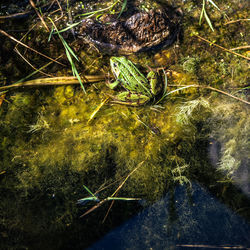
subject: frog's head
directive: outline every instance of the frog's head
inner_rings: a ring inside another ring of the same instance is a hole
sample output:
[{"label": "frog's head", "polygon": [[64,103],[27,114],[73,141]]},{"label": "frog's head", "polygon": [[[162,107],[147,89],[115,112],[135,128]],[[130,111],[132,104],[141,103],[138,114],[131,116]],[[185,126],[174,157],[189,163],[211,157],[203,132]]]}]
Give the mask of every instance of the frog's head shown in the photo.
[{"label": "frog's head", "polygon": [[119,75],[121,71],[120,69],[122,68],[120,67],[123,61],[127,59],[124,57],[111,57],[110,59],[110,63],[111,69],[115,77],[118,78]]}]

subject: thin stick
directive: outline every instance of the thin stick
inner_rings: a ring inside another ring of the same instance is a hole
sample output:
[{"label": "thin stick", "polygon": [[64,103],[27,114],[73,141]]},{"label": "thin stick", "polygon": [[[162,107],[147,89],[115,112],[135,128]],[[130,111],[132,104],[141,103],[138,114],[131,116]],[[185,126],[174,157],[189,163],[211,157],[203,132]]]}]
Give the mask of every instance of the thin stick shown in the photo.
[{"label": "thin stick", "polygon": [[31,5],[34,9],[36,13],[40,19],[47,31],[50,32],[50,31],[43,18],[37,10],[35,3],[34,4],[33,0],[29,0],[29,1]]},{"label": "thin stick", "polygon": [[[119,186],[116,190],[111,196],[111,197],[116,196],[117,196],[118,193],[121,188],[125,183],[130,176],[140,167],[141,167],[144,162],[145,161],[143,161],[139,163],[137,167],[130,172],[124,180]],[[102,223],[104,223],[113,205],[115,200],[114,199],[111,203],[107,212],[105,215],[103,220]]]},{"label": "thin stick", "polygon": [[223,47],[212,42],[198,35],[193,35],[204,41],[210,44],[211,45],[212,45],[221,49],[232,54],[236,55],[245,59],[250,60],[250,58],[235,52]]},{"label": "thin stick", "polygon": [[217,249],[249,249],[242,246],[219,246],[205,245],[201,245],[185,244],[178,244],[175,246],[179,247],[188,248],[202,248]]},{"label": "thin stick", "polygon": [[62,63],[52,58],[51,58],[44,54],[36,50],[21,42],[15,38],[4,31],[0,29],[0,33],[1,33],[6,36],[13,40],[14,41],[29,49],[34,52],[46,58],[59,64],[63,66],[67,66]]},{"label": "thin stick", "polygon": [[225,23],[224,25],[232,24],[237,22],[246,21],[250,21],[250,19],[236,19],[238,20],[233,20]]},{"label": "thin stick", "polygon": [[44,72],[36,68],[23,56],[17,48],[14,49],[14,50],[24,61],[36,71],[37,71],[44,75],[51,77],[51,75]]},{"label": "thin stick", "polygon": [[[9,15],[4,16],[0,16],[0,19],[4,19],[15,18],[20,18],[26,15],[32,14],[34,11],[32,10],[28,11],[22,12],[21,13],[17,13]],[[41,9],[43,9],[52,4],[44,4],[46,5],[41,6]],[[53,1],[52,3],[53,6]],[[49,6],[48,9],[50,8]]]},{"label": "thin stick", "polygon": [[[200,88],[204,88],[212,90],[228,96],[232,98],[242,102],[246,104],[250,105],[250,102],[244,100],[238,97],[232,95],[224,91],[208,86],[201,85],[197,85],[193,84],[195,85],[191,85],[188,87]],[[184,87],[187,85],[167,85],[170,87]]]},{"label": "thin stick", "polygon": [[[22,37],[19,41],[21,41],[26,37],[27,37],[28,34],[34,29],[37,24],[36,22]],[[19,44],[17,43],[15,47],[16,48],[17,48]]]},{"label": "thin stick", "polygon": [[250,47],[250,45],[245,45],[247,46],[242,46],[234,48],[229,49],[231,50],[236,50],[245,49],[249,49]]},{"label": "thin stick", "polygon": [[[24,83],[24,81],[30,78],[34,75],[38,73],[39,71],[44,69],[46,68],[53,63],[53,61],[49,61],[49,62],[38,69],[38,71],[35,71],[31,73],[25,77],[21,79],[14,83],[12,84],[22,83],[20,82]],[[64,56],[62,55],[59,56],[55,59],[57,60],[62,57]]]},{"label": "thin stick", "polygon": [[112,197],[118,193],[118,192],[122,187],[130,176],[140,167],[141,167],[144,162],[145,161],[143,161],[139,163],[138,166],[131,171],[124,180],[119,186],[116,190],[111,196]]},{"label": "thin stick", "polygon": [[61,12],[61,16],[55,20],[55,22],[61,19],[63,16],[64,15],[63,10],[59,1],[57,0],[56,1],[57,3]]},{"label": "thin stick", "polygon": [[33,12],[34,11],[24,11],[26,12],[17,13],[9,15],[4,16],[0,16],[0,20],[3,19],[4,19],[19,18],[24,16]]}]

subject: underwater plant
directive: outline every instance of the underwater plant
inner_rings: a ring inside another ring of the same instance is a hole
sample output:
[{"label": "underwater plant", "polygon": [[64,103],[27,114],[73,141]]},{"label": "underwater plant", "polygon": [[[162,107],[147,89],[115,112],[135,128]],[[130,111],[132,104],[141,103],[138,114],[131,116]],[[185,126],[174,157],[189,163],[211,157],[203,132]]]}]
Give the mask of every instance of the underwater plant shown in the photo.
[{"label": "underwater plant", "polygon": [[211,30],[214,31],[214,29],[209,17],[206,11],[206,2],[208,2],[213,5],[216,9],[220,11],[219,7],[213,2],[215,1],[209,0],[203,0],[201,13],[200,16],[199,24],[201,25],[201,24],[203,17],[204,16]]}]

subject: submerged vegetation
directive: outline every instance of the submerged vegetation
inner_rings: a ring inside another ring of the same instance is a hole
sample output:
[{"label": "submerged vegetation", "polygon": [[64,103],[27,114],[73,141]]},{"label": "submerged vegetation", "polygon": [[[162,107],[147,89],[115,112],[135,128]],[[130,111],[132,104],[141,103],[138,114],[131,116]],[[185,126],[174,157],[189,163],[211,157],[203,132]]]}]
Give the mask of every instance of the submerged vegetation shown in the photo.
[{"label": "submerged vegetation", "polygon": [[[247,84],[249,52],[246,48],[249,23],[247,19],[246,3],[241,1],[167,1],[176,8],[180,7],[184,13],[180,35],[173,46],[127,56],[145,76],[149,67],[161,74],[163,88],[157,103],[136,107],[118,105],[111,102],[110,96],[115,96],[118,92],[107,87],[105,82],[112,81],[109,62],[110,56],[99,51],[95,46],[77,35],[81,19],[86,17],[105,20],[110,14],[118,20],[125,17],[130,5],[134,4],[144,11],[148,11],[151,7],[157,8],[166,1],[80,1],[44,1],[46,5],[30,5],[27,0],[17,4],[21,18],[28,18],[21,24],[15,19],[18,12],[6,3],[1,5],[1,27],[0,104],[0,186],[2,197],[0,203],[0,232],[4,239],[0,246],[5,248],[26,247],[36,248],[37,244],[45,248],[53,245],[56,250],[62,248],[69,237],[75,247],[85,232],[90,234],[88,241],[81,243],[81,248],[86,247],[107,231],[128,219],[135,213],[168,194],[173,195],[175,187],[181,185],[186,188],[191,201],[193,182],[200,183],[232,209],[249,220],[250,215],[247,210],[249,193],[249,141],[248,88]],[[60,236],[61,241],[51,239],[51,234]],[[90,196],[84,199],[83,187]],[[92,211],[79,220],[81,214]],[[174,206],[175,198],[173,197],[170,206]],[[79,86],[80,80],[86,95]],[[35,13],[34,8],[39,11],[40,17]],[[207,20],[200,25],[203,17]],[[77,205],[77,200],[85,206]],[[101,194],[92,193],[93,189]],[[235,22],[230,23],[226,17]],[[231,53],[235,47],[237,52]],[[72,70],[75,77],[71,78]],[[16,83],[12,88],[10,83]],[[134,202],[128,202],[130,197]],[[101,224],[105,215],[105,222]]]}]

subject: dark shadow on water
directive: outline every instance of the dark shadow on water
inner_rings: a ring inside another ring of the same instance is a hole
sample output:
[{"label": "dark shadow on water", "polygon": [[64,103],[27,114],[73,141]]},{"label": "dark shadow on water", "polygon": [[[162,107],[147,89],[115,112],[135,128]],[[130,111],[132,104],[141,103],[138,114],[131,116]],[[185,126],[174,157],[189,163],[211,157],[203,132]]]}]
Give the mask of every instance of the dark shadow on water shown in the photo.
[{"label": "dark shadow on water", "polygon": [[[188,194],[185,186],[180,186],[176,188],[174,196],[174,210],[175,216],[173,221],[172,215],[169,209],[171,201],[168,195],[151,206],[145,209],[136,216],[126,222],[116,229],[110,232],[99,241],[88,248],[89,250],[100,249],[193,249],[209,249],[215,247],[230,246],[234,246],[245,248],[250,247],[250,226],[248,222],[216,199],[210,193],[197,183],[192,183],[193,189],[192,194]],[[185,245],[194,246],[191,248]]]}]

